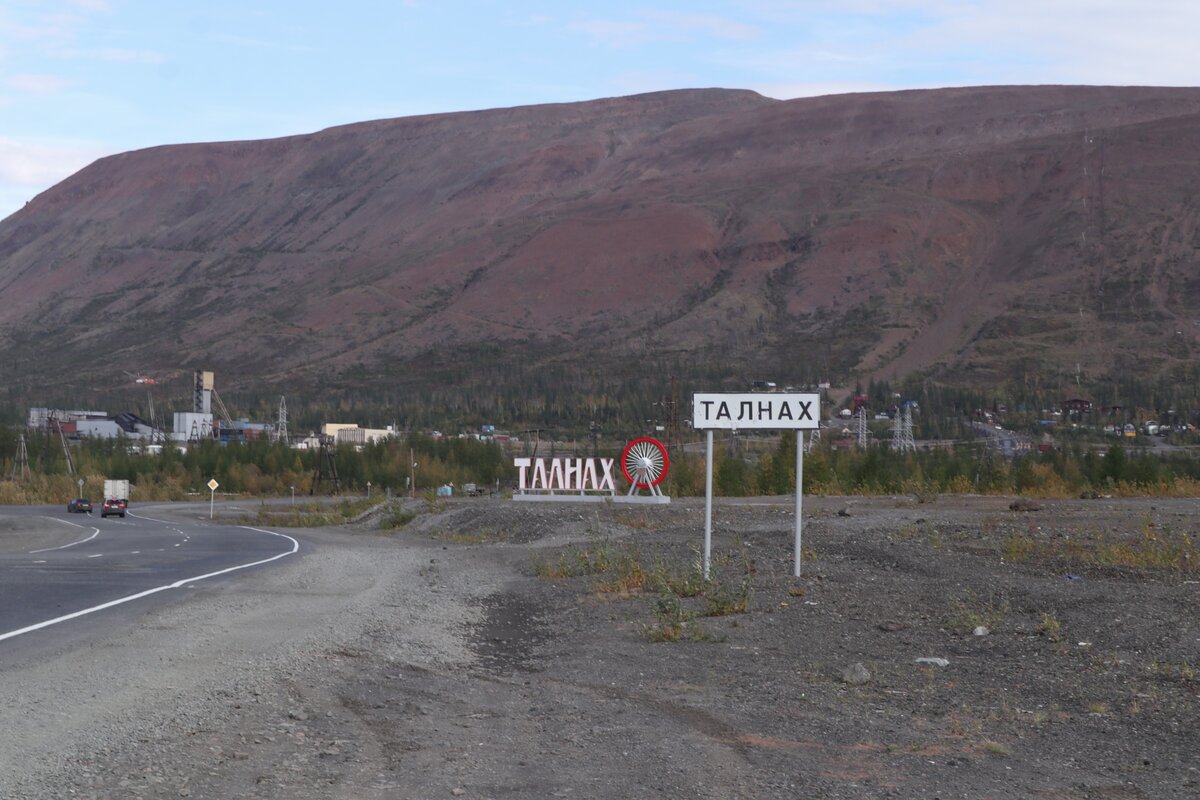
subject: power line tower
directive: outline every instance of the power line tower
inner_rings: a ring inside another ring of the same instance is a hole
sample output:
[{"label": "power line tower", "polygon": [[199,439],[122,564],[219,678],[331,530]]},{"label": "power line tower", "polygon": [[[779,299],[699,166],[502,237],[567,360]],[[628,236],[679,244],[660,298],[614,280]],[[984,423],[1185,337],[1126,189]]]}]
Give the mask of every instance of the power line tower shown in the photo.
[{"label": "power line tower", "polygon": [[335,456],[336,448],[333,437],[321,435],[319,450],[309,495],[314,495],[324,480],[332,483],[332,495],[340,495],[340,482],[337,472]]},{"label": "power line tower", "polygon": [[678,445],[679,431],[679,425],[678,410],[679,406],[677,386],[675,378],[671,376],[669,394],[660,401],[663,415],[663,422],[666,429],[667,446],[668,450]]},{"label": "power line tower", "polygon": [[278,414],[278,419],[276,429],[276,442],[289,443],[288,422],[288,416],[285,396],[281,395],[279,403]]},{"label": "power line tower", "polygon": [[[804,451],[810,454],[821,440],[822,432],[820,425],[823,418],[821,413],[817,413],[817,421],[818,427],[810,431],[805,439]],[[820,408],[820,401],[817,407]]]},{"label": "power line tower", "polygon": [[912,413],[913,401],[904,401],[897,410],[893,422],[892,449],[897,452],[915,452],[916,448],[912,426]]},{"label": "power line tower", "polygon": [[867,410],[865,405],[860,405],[855,412],[856,438],[857,446],[861,449],[865,449],[869,446],[870,440],[870,431],[867,422]]},{"label": "power line tower", "polygon": [[10,478],[13,480],[23,480],[31,477],[31,473],[29,465],[27,446],[23,432],[19,437],[17,452],[14,460]]}]

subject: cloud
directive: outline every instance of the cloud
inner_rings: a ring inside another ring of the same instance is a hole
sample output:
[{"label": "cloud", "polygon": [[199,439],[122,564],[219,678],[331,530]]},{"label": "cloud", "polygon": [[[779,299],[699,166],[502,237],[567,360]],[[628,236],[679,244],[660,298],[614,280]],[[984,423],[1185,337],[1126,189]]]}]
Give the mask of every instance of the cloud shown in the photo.
[{"label": "cloud", "polygon": [[[821,69],[815,53],[856,53],[869,57],[860,69],[845,69],[841,75],[804,76],[812,80],[887,80],[897,87],[978,84],[1085,83],[1194,85],[1200,69],[1200,54],[1195,45],[1195,32],[1200,26],[1200,5],[1190,0],[1063,0],[976,0],[968,3],[944,0],[845,0],[835,6],[815,0],[749,0],[742,7],[748,16],[776,36],[776,50],[784,50],[775,32],[787,31],[795,42],[789,68]],[[750,53],[739,53],[748,63],[755,57]]]},{"label": "cloud", "polygon": [[73,84],[70,80],[58,76],[41,74],[20,74],[10,76],[4,80],[4,86],[17,91],[33,94],[51,94],[59,92]]},{"label": "cloud", "polygon": [[119,48],[100,48],[98,49],[71,49],[63,52],[64,57],[120,63],[162,64],[169,60],[163,53],[149,50],[134,50]]},{"label": "cloud", "polygon": [[671,12],[650,11],[644,12],[644,16],[656,22],[658,30],[672,32],[676,35],[694,32],[721,39],[740,40],[749,40],[757,38],[763,33],[758,26],[716,15],[702,14],[691,14]]},{"label": "cloud", "polygon": [[763,33],[757,26],[717,15],[648,10],[640,12],[632,19],[596,19],[576,21],[567,26],[571,30],[588,34],[597,42],[615,48],[627,48],[655,41],[690,41],[698,38],[745,41],[757,38]]},{"label": "cloud", "polygon": [[747,87],[767,97],[784,100],[807,97],[870,92],[895,91],[898,87],[877,82],[831,81],[822,82],[768,83]]},{"label": "cloud", "polygon": [[250,37],[236,34],[221,34],[213,37],[214,41],[238,47],[256,50],[304,53],[314,53],[319,52],[317,47],[290,42]]},{"label": "cloud", "polygon": [[113,152],[112,148],[103,148],[93,143],[73,141],[34,142],[0,137],[0,220],[18,210],[27,202],[47,188],[61,181],[98,159]]},{"label": "cloud", "polygon": [[571,23],[567,26],[570,30],[587,34],[598,43],[618,49],[631,47],[654,40],[655,36],[649,25],[644,23],[603,20],[590,20]]},{"label": "cloud", "polygon": [[15,186],[42,189],[63,179],[111,151],[90,143],[60,141],[50,143],[32,142],[0,137],[0,184],[10,190]]}]

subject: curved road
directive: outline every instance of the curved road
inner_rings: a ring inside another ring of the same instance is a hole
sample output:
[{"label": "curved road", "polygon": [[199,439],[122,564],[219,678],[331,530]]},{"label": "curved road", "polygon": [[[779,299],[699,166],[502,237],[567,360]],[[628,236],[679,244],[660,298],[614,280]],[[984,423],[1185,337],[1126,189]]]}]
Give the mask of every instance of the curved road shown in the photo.
[{"label": "curved road", "polygon": [[85,637],[127,613],[143,614],[150,604],[173,602],[201,582],[207,585],[301,552],[300,542],[291,536],[249,527],[167,518],[185,510],[200,516],[199,506],[132,508],[125,518],[67,514],[59,507],[5,507],[1,513],[18,526],[28,517],[30,526],[45,527],[45,517],[76,526],[78,535],[67,543],[52,547],[35,547],[25,552],[0,554],[0,651],[19,645],[34,646],[34,641],[48,636]]}]

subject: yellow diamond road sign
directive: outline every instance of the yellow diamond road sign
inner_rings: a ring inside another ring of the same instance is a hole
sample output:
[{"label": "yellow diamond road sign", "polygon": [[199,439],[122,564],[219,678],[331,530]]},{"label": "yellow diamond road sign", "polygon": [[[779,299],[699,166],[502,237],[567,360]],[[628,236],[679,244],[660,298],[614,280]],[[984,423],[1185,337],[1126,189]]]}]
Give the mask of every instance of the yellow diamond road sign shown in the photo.
[{"label": "yellow diamond road sign", "polygon": [[215,491],[219,487],[219,483],[214,479],[210,479],[207,485],[210,489],[210,490]]}]

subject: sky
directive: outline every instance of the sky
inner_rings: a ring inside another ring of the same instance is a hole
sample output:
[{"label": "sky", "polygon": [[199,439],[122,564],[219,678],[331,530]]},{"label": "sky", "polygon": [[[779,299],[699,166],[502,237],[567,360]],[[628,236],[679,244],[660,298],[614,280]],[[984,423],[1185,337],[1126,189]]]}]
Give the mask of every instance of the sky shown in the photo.
[{"label": "sky", "polygon": [[0,218],[101,156],[164,144],[272,138],[373,119],[599,98],[678,88],[715,87],[749,89],[780,99],[838,93],[1002,84],[1200,85],[1200,2],[1181,0],[654,0],[468,2],[449,0],[0,0]]}]

